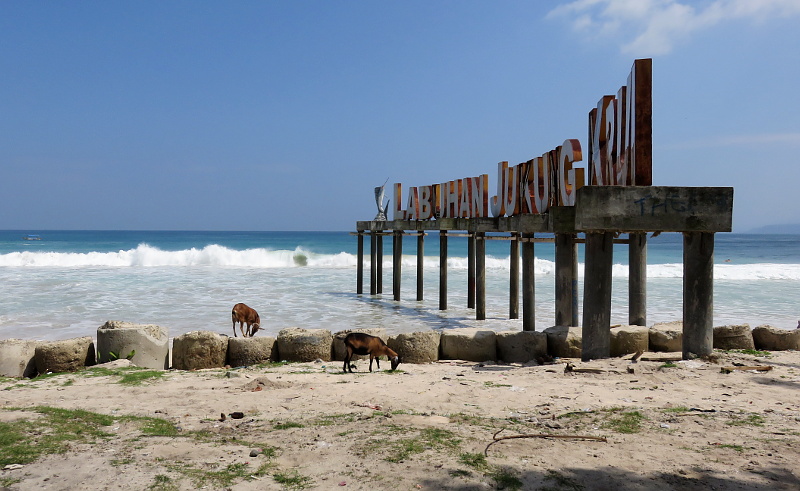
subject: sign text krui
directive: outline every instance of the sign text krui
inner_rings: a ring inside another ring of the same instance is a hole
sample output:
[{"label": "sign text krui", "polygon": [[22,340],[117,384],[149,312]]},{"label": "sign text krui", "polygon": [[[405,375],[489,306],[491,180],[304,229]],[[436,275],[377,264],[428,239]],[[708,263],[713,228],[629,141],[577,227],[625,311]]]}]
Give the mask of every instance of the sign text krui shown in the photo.
[{"label": "sign text krui", "polygon": [[496,195],[489,198],[489,174],[458,179],[447,182],[409,188],[403,209],[402,183],[395,183],[393,193],[393,220],[428,220],[432,218],[474,218],[491,216],[495,217],[546,213],[550,206],[574,206],[576,190],[586,185],[652,186],[652,89],[652,59],[635,60],[625,85],[620,88],[616,96],[608,95],[602,97],[588,115],[588,134],[589,148],[586,169],[574,166],[584,158],[579,139],[566,139],[563,144],[528,161],[511,166],[506,162],[497,163]]}]

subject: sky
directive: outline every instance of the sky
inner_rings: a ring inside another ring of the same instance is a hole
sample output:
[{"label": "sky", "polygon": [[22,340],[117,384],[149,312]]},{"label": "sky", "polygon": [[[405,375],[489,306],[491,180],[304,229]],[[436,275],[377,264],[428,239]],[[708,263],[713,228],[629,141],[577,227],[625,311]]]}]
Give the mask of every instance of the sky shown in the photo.
[{"label": "sky", "polygon": [[461,0],[135,1],[0,1],[0,230],[354,230],[356,221],[373,219],[376,212],[373,188],[387,181],[419,186],[488,173],[493,190],[497,161],[524,162],[576,137],[587,152],[588,113],[605,94],[616,94],[637,58],[653,58],[653,185],[734,187],[734,232],[744,232],[765,224],[798,223],[800,167],[800,0],[665,0],[489,1]]}]

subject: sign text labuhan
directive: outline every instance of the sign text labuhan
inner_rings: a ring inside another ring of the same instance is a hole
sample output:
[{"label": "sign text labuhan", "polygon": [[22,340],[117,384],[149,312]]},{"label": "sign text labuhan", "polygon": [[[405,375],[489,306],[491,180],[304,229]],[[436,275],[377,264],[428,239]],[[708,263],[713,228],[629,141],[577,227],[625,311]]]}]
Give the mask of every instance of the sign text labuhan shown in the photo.
[{"label": "sign text labuhan", "polygon": [[474,218],[491,216],[495,217],[545,213],[552,206],[571,206],[575,204],[575,191],[585,185],[652,186],[652,102],[652,59],[641,59],[634,62],[626,84],[619,89],[616,96],[606,95],[599,100],[598,105],[589,112],[587,169],[574,166],[584,158],[579,139],[567,139],[560,146],[526,162],[511,166],[506,162],[500,162],[497,166],[496,196],[489,198],[489,174],[458,179],[442,183],[408,188],[405,209],[403,204],[401,183],[395,183],[393,193],[393,220],[428,220],[432,218]]}]

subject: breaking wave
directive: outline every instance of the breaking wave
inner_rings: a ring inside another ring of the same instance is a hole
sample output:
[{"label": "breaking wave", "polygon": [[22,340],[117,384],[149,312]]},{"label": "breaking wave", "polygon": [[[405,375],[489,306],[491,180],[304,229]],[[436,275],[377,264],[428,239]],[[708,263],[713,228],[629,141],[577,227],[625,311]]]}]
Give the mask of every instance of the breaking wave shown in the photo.
[{"label": "breaking wave", "polygon": [[209,245],[201,249],[194,248],[176,251],[166,251],[143,243],[134,249],[111,252],[68,253],[60,252],[16,252],[0,255],[0,266],[11,267],[64,267],[69,268],[92,267],[184,267],[203,266],[228,267],[269,268],[312,267],[353,267],[356,263],[356,257],[350,254],[342,253],[331,255],[315,254],[298,247],[294,250],[272,250],[260,248],[256,249],[236,250],[217,245]]},{"label": "breaking wave", "polygon": [[[356,255],[345,252],[333,254],[317,254],[300,247],[291,250],[274,250],[263,248],[237,250],[214,244],[205,247],[173,251],[167,251],[141,243],[136,248],[114,252],[92,252],[80,253],[58,252],[34,252],[28,251],[0,254],[0,267],[37,267],[70,268],[103,267],[114,268],[137,267],[230,267],[263,268],[355,268],[357,261]],[[776,264],[772,263],[738,264],[716,263],[714,271],[715,280],[745,281],[760,280],[800,280],[800,264]],[[648,264],[648,279],[682,278],[684,266],[680,263]],[[498,258],[487,255],[485,263],[488,271],[510,270],[509,257]],[[537,257],[534,264],[535,275],[553,275],[555,271],[555,262]],[[448,257],[448,268],[465,271],[469,265],[466,257]],[[402,262],[404,271],[412,272],[416,265],[416,255],[404,255]],[[628,267],[624,264],[614,264],[613,277],[623,278],[628,276]],[[439,268],[439,257],[425,256],[423,266],[427,269]],[[392,258],[390,252],[383,257],[384,270],[392,267]],[[369,267],[370,258],[367,253],[364,259],[365,268]],[[579,269],[581,276],[584,268],[581,263]]]}]

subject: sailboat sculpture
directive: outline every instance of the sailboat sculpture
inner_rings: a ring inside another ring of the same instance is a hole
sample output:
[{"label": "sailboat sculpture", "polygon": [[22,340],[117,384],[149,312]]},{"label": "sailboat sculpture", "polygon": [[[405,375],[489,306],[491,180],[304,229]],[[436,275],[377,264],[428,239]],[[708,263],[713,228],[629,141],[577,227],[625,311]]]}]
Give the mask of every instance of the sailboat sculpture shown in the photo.
[{"label": "sailboat sculpture", "polygon": [[388,181],[388,177],[384,184],[384,185],[374,188],[375,198],[378,210],[378,213],[374,219],[374,221],[387,221],[387,214],[390,200],[387,200],[385,206],[382,205],[384,198],[384,187]]}]

